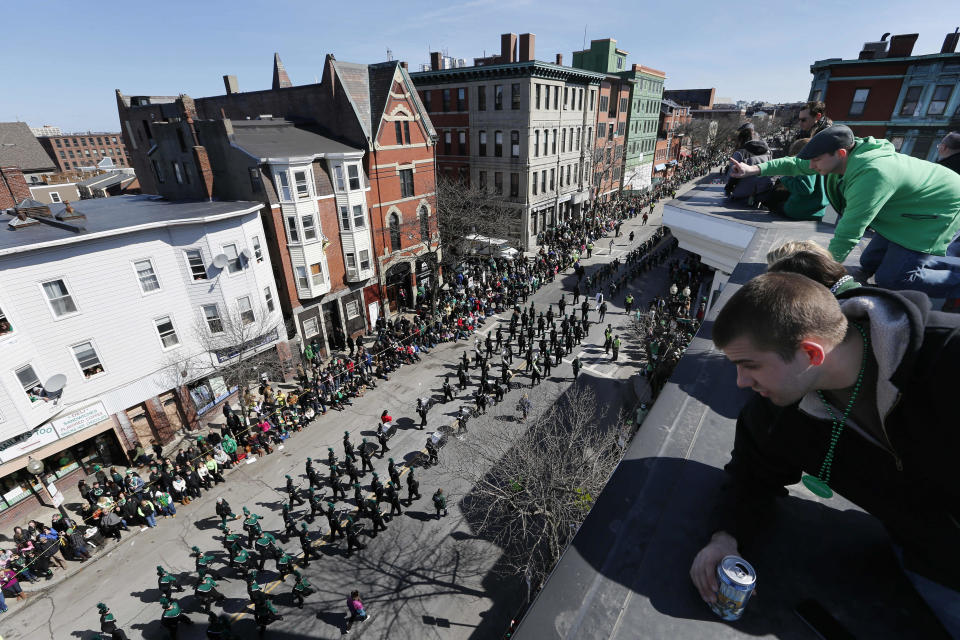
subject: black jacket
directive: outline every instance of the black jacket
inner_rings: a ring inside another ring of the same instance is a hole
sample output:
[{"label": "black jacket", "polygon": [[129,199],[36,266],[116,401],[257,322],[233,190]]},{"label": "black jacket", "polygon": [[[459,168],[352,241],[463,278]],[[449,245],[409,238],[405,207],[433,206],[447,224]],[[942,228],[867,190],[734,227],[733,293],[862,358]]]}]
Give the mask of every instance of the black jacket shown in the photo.
[{"label": "black jacket", "polygon": [[[923,293],[862,287],[840,295],[842,301],[866,296],[910,323],[902,338],[907,348],[889,379],[900,395],[883,423],[889,445],[880,447],[849,426],[842,433],[832,467],[831,488],[881,521],[896,542],[903,546],[906,567],[960,591],[960,486],[955,477],[960,448],[960,429],[957,418],[957,364],[960,360],[960,315],[932,311],[929,299]],[[730,475],[718,513],[718,528],[729,532],[747,546],[769,514],[776,497],[788,494],[784,486],[799,482],[802,473],[817,475],[831,438],[831,422],[800,411],[800,403],[779,408],[757,394],[743,408],[738,419],[732,458],[725,468]]]},{"label": "black jacket", "polygon": [[939,164],[948,168],[960,174],[960,152],[953,155],[938,161],[938,165]]}]

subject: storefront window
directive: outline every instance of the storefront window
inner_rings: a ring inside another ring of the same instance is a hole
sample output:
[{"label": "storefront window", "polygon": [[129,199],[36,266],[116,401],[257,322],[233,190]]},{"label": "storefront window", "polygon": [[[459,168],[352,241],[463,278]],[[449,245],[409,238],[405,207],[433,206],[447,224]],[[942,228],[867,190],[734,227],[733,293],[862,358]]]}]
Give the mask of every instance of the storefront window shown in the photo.
[{"label": "storefront window", "polygon": [[70,448],[64,451],[48,457],[43,460],[45,471],[49,475],[50,479],[56,478],[57,479],[62,478],[71,472],[79,468],[79,464]]},{"label": "storefront window", "polygon": [[31,484],[37,493],[42,492],[42,487],[33,475],[23,469],[7,476],[2,479],[3,495],[3,499],[6,507],[12,506],[26,499],[31,497]]}]

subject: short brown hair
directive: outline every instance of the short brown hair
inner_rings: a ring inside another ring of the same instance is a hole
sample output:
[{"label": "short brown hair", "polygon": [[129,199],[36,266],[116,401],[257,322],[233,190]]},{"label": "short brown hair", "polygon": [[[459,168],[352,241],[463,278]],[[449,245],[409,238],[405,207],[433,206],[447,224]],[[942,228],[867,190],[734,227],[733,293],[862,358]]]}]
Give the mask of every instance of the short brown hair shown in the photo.
[{"label": "short brown hair", "polygon": [[821,284],[829,289],[835,285],[840,279],[847,275],[846,269],[830,256],[825,256],[819,252],[805,251],[800,251],[775,262],[768,268],[768,272],[782,272],[797,273],[805,276]]},{"label": "short brown hair", "polygon": [[845,338],[848,323],[837,301],[827,288],[805,276],[793,273],[767,273],[754,278],[741,287],[722,308],[714,323],[712,337],[716,346],[721,349],[740,337],[747,337],[759,350],[776,352],[786,363],[792,361],[801,341],[812,336],[823,338],[831,344],[839,344]]},{"label": "short brown hair", "polygon": [[809,111],[811,116],[821,115],[825,115],[826,106],[823,101],[808,101],[805,106],[804,109]]},{"label": "short brown hair", "polygon": [[810,141],[809,137],[805,138],[801,138],[794,141],[791,145],[788,152],[788,156],[796,156],[805,145]]}]

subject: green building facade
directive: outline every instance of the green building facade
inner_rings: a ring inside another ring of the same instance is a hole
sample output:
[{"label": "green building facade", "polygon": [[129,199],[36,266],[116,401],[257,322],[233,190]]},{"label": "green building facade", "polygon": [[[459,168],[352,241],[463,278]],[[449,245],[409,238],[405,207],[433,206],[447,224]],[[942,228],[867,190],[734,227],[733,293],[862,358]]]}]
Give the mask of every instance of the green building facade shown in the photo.
[{"label": "green building facade", "polygon": [[660,109],[666,75],[661,71],[638,64],[628,65],[626,58],[630,54],[616,47],[616,39],[591,40],[589,49],[573,52],[573,66],[590,71],[617,75],[631,84],[630,110],[628,116],[621,187],[626,192],[641,192],[650,188],[658,129]]}]

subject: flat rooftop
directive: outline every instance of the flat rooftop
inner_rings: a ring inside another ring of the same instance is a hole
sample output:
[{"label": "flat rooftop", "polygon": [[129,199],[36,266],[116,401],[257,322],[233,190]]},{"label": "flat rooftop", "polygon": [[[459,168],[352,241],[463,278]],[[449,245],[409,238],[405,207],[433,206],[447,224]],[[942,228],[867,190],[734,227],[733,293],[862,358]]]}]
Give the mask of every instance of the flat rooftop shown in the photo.
[{"label": "flat rooftop", "polygon": [[66,204],[48,204],[52,216],[51,223],[39,222],[15,229],[10,226],[16,223],[18,216],[0,212],[0,255],[135,231],[153,227],[200,223],[223,217],[229,217],[252,212],[262,207],[262,203],[247,201],[169,201],[150,195],[126,195],[113,197],[81,200],[71,203],[75,214],[83,214],[84,218],[70,218],[59,221],[56,216],[65,214]]},{"label": "flat rooftop", "polygon": [[[519,640],[620,640],[654,638],[719,640],[764,637],[798,640],[817,637],[793,611],[798,603],[813,597],[856,638],[947,638],[944,631],[900,570],[885,530],[876,520],[840,497],[822,501],[800,485],[789,487],[789,496],[780,500],[778,515],[764,541],[745,554],[758,572],[758,588],[740,622],[726,623],[717,618],[700,598],[688,576],[691,560],[712,534],[708,520],[717,501],[733,442],[736,418],[749,393],[735,386],[735,368],[714,348],[710,338],[715,313],[744,282],[766,270],[766,251],[788,240],[813,239],[826,244],[833,228],[825,223],[789,221],[762,211],[741,209],[725,203],[721,185],[704,178],[699,187],[665,206],[665,221],[678,220],[691,230],[700,224],[704,235],[739,237],[744,244],[726,287],[647,417],[605,490],[513,636]],[[720,246],[709,259],[720,263],[735,243]],[[858,251],[847,260],[850,266],[857,264]],[[677,234],[684,249],[684,233]]]}]

